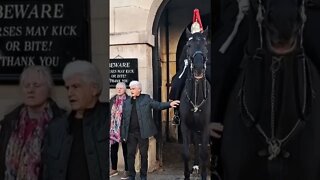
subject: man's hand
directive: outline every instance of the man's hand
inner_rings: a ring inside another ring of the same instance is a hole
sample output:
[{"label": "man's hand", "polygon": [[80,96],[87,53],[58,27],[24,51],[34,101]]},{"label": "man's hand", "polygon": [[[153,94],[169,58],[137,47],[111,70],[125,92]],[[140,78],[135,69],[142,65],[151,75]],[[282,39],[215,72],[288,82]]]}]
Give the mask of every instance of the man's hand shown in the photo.
[{"label": "man's hand", "polygon": [[175,100],[170,102],[170,106],[173,108],[176,108],[180,103],[180,101],[179,100]]},{"label": "man's hand", "polygon": [[210,135],[214,137],[215,138],[221,138],[221,134],[223,130],[223,125],[220,123],[213,122],[209,124],[209,131]]}]

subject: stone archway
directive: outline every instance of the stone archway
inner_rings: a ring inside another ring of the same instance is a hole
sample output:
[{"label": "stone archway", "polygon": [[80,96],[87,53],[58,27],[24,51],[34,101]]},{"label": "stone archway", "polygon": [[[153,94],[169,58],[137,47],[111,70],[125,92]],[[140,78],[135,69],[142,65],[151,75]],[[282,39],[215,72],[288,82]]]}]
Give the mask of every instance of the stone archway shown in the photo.
[{"label": "stone archway", "polygon": [[[195,8],[199,8],[201,14],[210,14],[211,0],[201,0],[197,1],[187,0],[164,0],[160,1],[154,1],[151,8],[148,19],[149,25],[153,20],[152,29],[148,30],[154,37],[154,43],[152,60],[153,68],[153,87],[154,97],[162,101],[168,101],[167,95],[169,91],[171,79],[176,71],[176,59],[178,48],[178,43],[186,27],[192,22],[193,10]],[[178,129],[169,125],[169,120],[173,113],[172,109],[169,111],[164,111],[154,114],[155,119],[160,120],[161,118],[160,130],[163,130],[161,134],[157,138],[157,159],[162,163],[162,150],[163,143],[171,140],[175,141],[178,140]],[[148,25],[148,29],[152,27]]]}]

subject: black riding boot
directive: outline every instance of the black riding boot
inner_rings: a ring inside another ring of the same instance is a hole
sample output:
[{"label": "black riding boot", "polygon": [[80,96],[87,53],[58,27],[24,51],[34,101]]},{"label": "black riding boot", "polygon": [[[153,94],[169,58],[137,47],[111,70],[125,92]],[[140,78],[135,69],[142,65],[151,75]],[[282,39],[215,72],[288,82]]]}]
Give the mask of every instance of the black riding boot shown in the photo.
[{"label": "black riding boot", "polygon": [[180,125],[179,108],[178,110],[178,108],[174,108],[174,115],[172,120],[172,124],[175,125]]}]

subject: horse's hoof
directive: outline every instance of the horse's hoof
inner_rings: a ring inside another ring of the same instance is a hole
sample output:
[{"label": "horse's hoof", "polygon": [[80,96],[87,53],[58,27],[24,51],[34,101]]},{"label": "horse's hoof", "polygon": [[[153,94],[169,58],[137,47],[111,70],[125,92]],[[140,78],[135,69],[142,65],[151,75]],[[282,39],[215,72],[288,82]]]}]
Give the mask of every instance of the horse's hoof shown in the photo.
[{"label": "horse's hoof", "polygon": [[198,165],[194,165],[192,168],[192,174],[197,174],[195,175],[199,174],[199,166]]}]

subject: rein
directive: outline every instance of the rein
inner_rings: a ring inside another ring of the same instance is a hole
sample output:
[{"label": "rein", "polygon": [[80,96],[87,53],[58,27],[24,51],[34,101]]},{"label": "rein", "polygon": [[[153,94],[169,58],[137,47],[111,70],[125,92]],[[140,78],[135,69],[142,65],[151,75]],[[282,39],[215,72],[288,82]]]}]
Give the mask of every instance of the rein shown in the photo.
[{"label": "rein", "polygon": [[[187,91],[187,88],[185,88],[185,91],[184,89],[187,98],[190,103],[193,107],[191,110],[193,112],[197,112],[197,111],[201,112],[201,109],[199,109],[205,102],[207,99],[207,93],[208,93],[206,88],[207,86],[208,81],[205,79],[203,84],[204,92],[204,97],[200,103],[199,104],[195,103],[197,102],[197,90],[198,80],[195,80],[194,83],[194,101],[192,101]],[[189,79],[186,81],[190,81],[193,79]]]},{"label": "rein", "polygon": [[[283,157],[288,157],[289,153],[282,150],[282,148],[286,142],[296,134],[305,120],[306,114],[308,112],[306,108],[308,104],[307,90],[308,78],[308,69],[306,64],[306,60],[303,56],[300,60],[302,61],[303,65],[303,103],[301,108],[299,103],[297,103],[296,108],[299,113],[298,114],[299,118],[291,129],[288,134],[281,138],[275,136],[275,131],[276,127],[275,126],[275,104],[276,98],[275,93],[275,83],[277,79],[277,74],[279,71],[281,64],[282,58],[278,59],[273,58],[271,68],[272,85],[271,90],[271,96],[270,100],[271,104],[271,116],[270,120],[271,128],[271,137],[268,136],[259,123],[250,111],[247,105],[245,94],[245,77],[242,82],[242,87],[240,90],[239,94],[241,106],[241,111],[242,115],[246,115],[249,119],[255,126],[264,139],[268,147],[267,151],[269,155],[267,159],[272,160],[278,156],[282,152]],[[295,97],[299,100],[299,89],[295,83],[295,88],[297,89]],[[267,153],[263,150],[258,153],[263,156]]]}]

